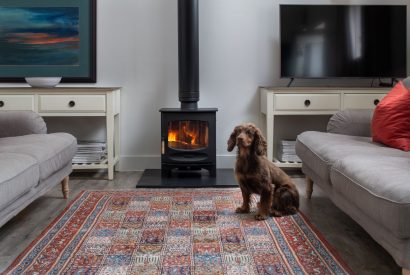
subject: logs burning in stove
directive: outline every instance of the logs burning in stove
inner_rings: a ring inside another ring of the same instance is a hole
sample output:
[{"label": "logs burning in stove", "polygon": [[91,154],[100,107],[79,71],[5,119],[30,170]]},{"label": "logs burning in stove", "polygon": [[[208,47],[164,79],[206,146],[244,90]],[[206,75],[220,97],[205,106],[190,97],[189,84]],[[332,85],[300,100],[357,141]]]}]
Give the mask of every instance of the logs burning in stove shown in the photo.
[{"label": "logs burning in stove", "polygon": [[216,108],[198,108],[199,94],[199,45],[198,22],[198,0],[178,0],[178,45],[179,77],[179,100],[181,103],[181,108],[164,108],[160,110],[161,114],[161,150],[162,160],[161,167],[163,176],[169,176],[172,170],[176,168],[179,170],[199,170],[203,168],[209,170],[211,176],[216,176]]},{"label": "logs burning in stove", "polygon": [[187,121],[174,121],[169,123],[168,130],[168,146],[175,149],[183,149],[188,150],[206,148],[208,145],[208,124],[204,121],[195,121],[189,120]]}]

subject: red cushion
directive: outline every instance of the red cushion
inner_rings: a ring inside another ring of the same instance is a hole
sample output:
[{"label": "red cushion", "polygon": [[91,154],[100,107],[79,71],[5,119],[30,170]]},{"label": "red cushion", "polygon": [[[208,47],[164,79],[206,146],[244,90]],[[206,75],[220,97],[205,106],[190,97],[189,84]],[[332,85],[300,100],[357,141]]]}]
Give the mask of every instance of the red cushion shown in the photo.
[{"label": "red cushion", "polygon": [[377,106],[374,112],[372,123],[372,131],[373,141],[382,143],[388,146],[406,151],[410,151],[410,90],[405,87],[402,82],[399,82],[381,101]]}]

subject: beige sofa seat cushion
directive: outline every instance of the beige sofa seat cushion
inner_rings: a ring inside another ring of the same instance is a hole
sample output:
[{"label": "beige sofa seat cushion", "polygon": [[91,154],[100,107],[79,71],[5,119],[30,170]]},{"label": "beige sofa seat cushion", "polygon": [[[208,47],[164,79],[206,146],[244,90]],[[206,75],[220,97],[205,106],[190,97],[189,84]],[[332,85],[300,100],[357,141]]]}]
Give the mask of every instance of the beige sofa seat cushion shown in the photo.
[{"label": "beige sofa seat cushion", "polygon": [[39,134],[5,138],[0,139],[0,152],[14,153],[27,155],[37,160],[40,170],[40,181],[44,180],[70,163],[76,152],[76,140],[72,135],[65,133],[57,133],[53,134]]},{"label": "beige sofa seat cushion", "polygon": [[297,154],[303,161],[303,165],[307,165],[311,169],[315,171],[323,180],[329,182],[330,180],[330,169],[335,162],[349,156],[372,156],[376,158],[381,155],[386,156],[405,156],[410,157],[410,152],[404,152],[400,150],[387,147],[378,143],[372,142],[370,137],[353,136],[330,133],[326,133],[313,131],[307,131],[297,136],[296,150]]},{"label": "beige sofa seat cushion", "polygon": [[410,238],[410,157],[384,156],[364,155],[347,157],[335,163],[331,171],[331,180],[335,192],[341,194],[344,198],[352,203],[375,221],[379,223],[399,238]]},{"label": "beige sofa seat cushion", "polygon": [[0,165],[1,169],[0,178],[0,210],[10,204],[24,194],[28,192],[39,183],[39,167],[36,160],[28,155],[12,153],[0,153]]}]

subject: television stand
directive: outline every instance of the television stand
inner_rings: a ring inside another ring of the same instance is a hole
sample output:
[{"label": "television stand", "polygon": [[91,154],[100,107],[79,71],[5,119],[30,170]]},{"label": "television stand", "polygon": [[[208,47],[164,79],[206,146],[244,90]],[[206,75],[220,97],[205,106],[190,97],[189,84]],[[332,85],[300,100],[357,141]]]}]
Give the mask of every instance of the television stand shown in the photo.
[{"label": "television stand", "polygon": [[289,140],[296,140],[297,135],[305,131],[326,131],[327,123],[331,115],[341,110],[348,109],[373,109],[388,92],[390,88],[326,88],[304,87],[260,87],[261,125],[265,136],[267,140],[267,158],[280,167],[300,168],[302,164],[295,162],[282,162],[278,160],[276,152],[280,140],[284,139]]}]

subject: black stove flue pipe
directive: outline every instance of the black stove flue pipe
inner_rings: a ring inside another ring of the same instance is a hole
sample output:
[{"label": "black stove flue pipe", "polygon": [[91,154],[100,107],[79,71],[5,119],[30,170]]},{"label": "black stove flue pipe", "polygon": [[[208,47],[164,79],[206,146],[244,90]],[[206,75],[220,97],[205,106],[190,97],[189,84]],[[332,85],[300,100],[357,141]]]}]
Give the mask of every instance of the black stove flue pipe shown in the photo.
[{"label": "black stove flue pipe", "polygon": [[199,100],[199,51],[198,18],[198,0],[178,0],[178,50],[179,72],[179,100],[181,103],[181,109],[197,109],[198,107],[197,103]]}]

